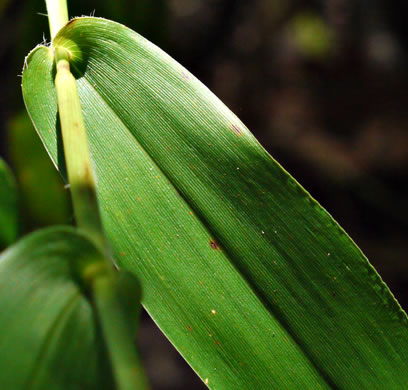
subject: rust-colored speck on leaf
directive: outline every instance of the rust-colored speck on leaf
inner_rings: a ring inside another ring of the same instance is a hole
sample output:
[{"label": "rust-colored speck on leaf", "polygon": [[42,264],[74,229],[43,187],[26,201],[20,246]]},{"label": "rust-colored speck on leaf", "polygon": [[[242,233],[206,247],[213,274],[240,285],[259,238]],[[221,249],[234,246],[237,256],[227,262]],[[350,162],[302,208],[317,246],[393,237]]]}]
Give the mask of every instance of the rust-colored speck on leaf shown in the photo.
[{"label": "rust-colored speck on leaf", "polygon": [[236,134],[240,136],[241,134],[242,136],[242,132],[240,128],[234,124],[232,124],[232,128]]},{"label": "rust-colored speck on leaf", "polygon": [[190,333],[192,331],[192,327],[189,325],[188,324],[187,328]]},{"label": "rust-colored speck on leaf", "polygon": [[77,20],[74,18],[70,20],[69,20],[67,24],[66,22],[66,26],[70,25],[71,24]]},{"label": "rust-colored speck on leaf", "polygon": [[190,77],[188,73],[184,71],[181,73],[181,74],[184,79],[188,81],[190,80]]},{"label": "rust-colored speck on leaf", "polygon": [[219,249],[219,247],[217,243],[215,242],[217,241],[211,240],[210,241],[210,245],[212,249],[217,250]]}]

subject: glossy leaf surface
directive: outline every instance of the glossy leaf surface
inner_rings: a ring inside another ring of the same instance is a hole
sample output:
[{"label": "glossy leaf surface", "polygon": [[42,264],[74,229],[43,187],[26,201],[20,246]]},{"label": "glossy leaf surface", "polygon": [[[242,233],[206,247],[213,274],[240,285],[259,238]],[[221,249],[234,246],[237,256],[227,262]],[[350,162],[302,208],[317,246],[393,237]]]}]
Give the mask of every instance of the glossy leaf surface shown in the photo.
[{"label": "glossy leaf surface", "polygon": [[10,170],[4,161],[0,158],[0,251],[12,243],[16,239],[18,230],[17,196],[16,184],[13,176]]},{"label": "glossy leaf surface", "polygon": [[[325,389],[402,388],[408,384],[407,317],[363,254],[330,216],[258,143],[243,124],[202,84],[184,68],[155,46],[124,26],[104,19],[80,18],[72,21],[60,31],[54,42],[72,51],[72,66],[76,76],[98,182],[98,191],[104,222],[118,265],[136,273],[142,281],[145,306],[160,327],[206,383],[217,389]],[[23,77],[23,92],[28,111],[51,157],[64,174],[61,142],[58,129],[52,49],[39,46],[29,55]]]}]

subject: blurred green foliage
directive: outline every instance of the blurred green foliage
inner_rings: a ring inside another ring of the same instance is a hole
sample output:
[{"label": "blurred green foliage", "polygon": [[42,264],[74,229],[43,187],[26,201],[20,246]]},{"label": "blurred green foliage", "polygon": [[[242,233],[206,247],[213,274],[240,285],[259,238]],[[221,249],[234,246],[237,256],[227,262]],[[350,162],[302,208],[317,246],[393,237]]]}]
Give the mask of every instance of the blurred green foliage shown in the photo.
[{"label": "blurred green foliage", "polygon": [[334,34],[330,27],[319,14],[310,12],[299,12],[289,24],[289,28],[292,34],[296,46],[300,53],[307,58],[326,58],[333,50],[333,42]]},{"label": "blurred green foliage", "polygon": [[12,118],[9,123],[9,154],[15,170],[20,190],[22,222],[25,231],[44,226],[58,224],[70,224],[72,215],[69,200],[69,193],[64,188],[63,180],[51,162],[26,112],[22,111]]},{"label": "blurred green foliage", "polygon": [[14,242],[17,236],[18,228],[17,194],[16,184],[13,176],[10,170],[4,161],[0,157],[0,251],[2,250]]}]

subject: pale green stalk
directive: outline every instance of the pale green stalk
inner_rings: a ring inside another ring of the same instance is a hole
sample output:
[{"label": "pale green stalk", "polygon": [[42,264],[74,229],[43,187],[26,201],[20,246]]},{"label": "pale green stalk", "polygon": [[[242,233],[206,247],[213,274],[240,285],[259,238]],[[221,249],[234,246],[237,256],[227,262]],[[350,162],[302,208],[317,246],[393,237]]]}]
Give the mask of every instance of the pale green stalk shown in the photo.
[{"label": "pale green stalk", "polygon": [[[87,233],[97,246],[105,255],[109,256],[109,251],[103,230],[96,194],[96,188],[88,142],[76,81],[70,70],[69,55],[65,49],[54,47],[57,71],[55,82],[63,143],[68,176],[76,221],[78,226]],[[68,16],[66,0],[46,0],[51,34],[53,39],[57,31],[68,22]]]},{"label": "pale green stalk", "polygon": [[102,330],[111,358],[116,385],[118,390],[126,390],[147,389],[148,385],[142,369],[142,365],[135,350],[132,332],[128,324],[127,314],[123,309],[118,292],[118,280],[110,275],[102,275],[95,277],[92,283],[95,304],[97,308]]},{"label": "pale green stalk", "polygon": [[51,35],[52,40],[53,40],[58,31],[68,22],[68,17],[67,4],[66,0],[46,0],[47,11],[48,15],[50,29]]},{"label": "pale green stalk", "polygon": [[63,49],[56,49],[57,71],[55,82],[62,136],[68,176],[73,203],[75,217],[78,226],[92,238],[94,242],[105,255],[109,255],[109,251],[107,245],[104,234],[96,194],[96,187],[86,131],[85,127],[75,78],[70,71],[70,67],[67,57],[67,52]]}]

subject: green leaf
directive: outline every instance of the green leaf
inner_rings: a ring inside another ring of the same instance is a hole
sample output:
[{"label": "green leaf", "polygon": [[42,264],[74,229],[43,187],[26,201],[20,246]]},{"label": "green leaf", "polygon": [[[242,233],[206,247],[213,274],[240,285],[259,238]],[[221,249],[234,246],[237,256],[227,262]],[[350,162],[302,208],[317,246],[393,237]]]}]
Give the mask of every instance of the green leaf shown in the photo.
[{"label": "green leaf", "polygon": [[78,262],[97,260],[99,256],[94,247],[82,237],[74,233],[72,229],[59,228],[45,230],[27,237],[5,252],[0,259],[0,364],[1,368],[0,387],[6,389],[78,389],[81,384],[87,389],[112,388],[111,376],[97,327],[92,308],[77,282],[73,278],[72,265],[73,259]]},{"label": "green leaf", "polygon": [[[104,224],[118,265],[138,274],[143,286],[145,306],[159,326],[208,386],[219,389],[308,389],[331,388],[364,389],[378,388],[401,389],[408,385],[407,317],[363,254],[330,216],[258,143],[243,124],[202,84],[184,68],[151,43],[120,24],[97,18],[79,18],[71,21],[59,33],[54,42],[71,50],[95,169]],[[27,109],[52,159],[60,166],[63,160],[58,129],[52,49],[40,46],[29,55],[23,77],[23,91]]]},{"label": "green leaf", "polygon": [[10,170],[4,161],[0,157],[0,250],[6,247],[16,240],[18,230],[17,194],[16,183]]},{"label": "green leaf", "polygon": [[[101,263],[101,255],[87,239],[70,228],[51,228],[28,236],[6,251],[0,257],[0,389],[32,389],[74,390],[81,389],[115,389],[103,330],[100,325],[100,319],[90,300],[90,292],[84,276]],[[135,307],[139,296],[132,287],[134,299],[132,308],[129,303],[125,309],[134,323]],[[126,278],[125,290],[129,290],[131,284]],[[126,294],[123,288],[117,291],[121,295]]]}]

